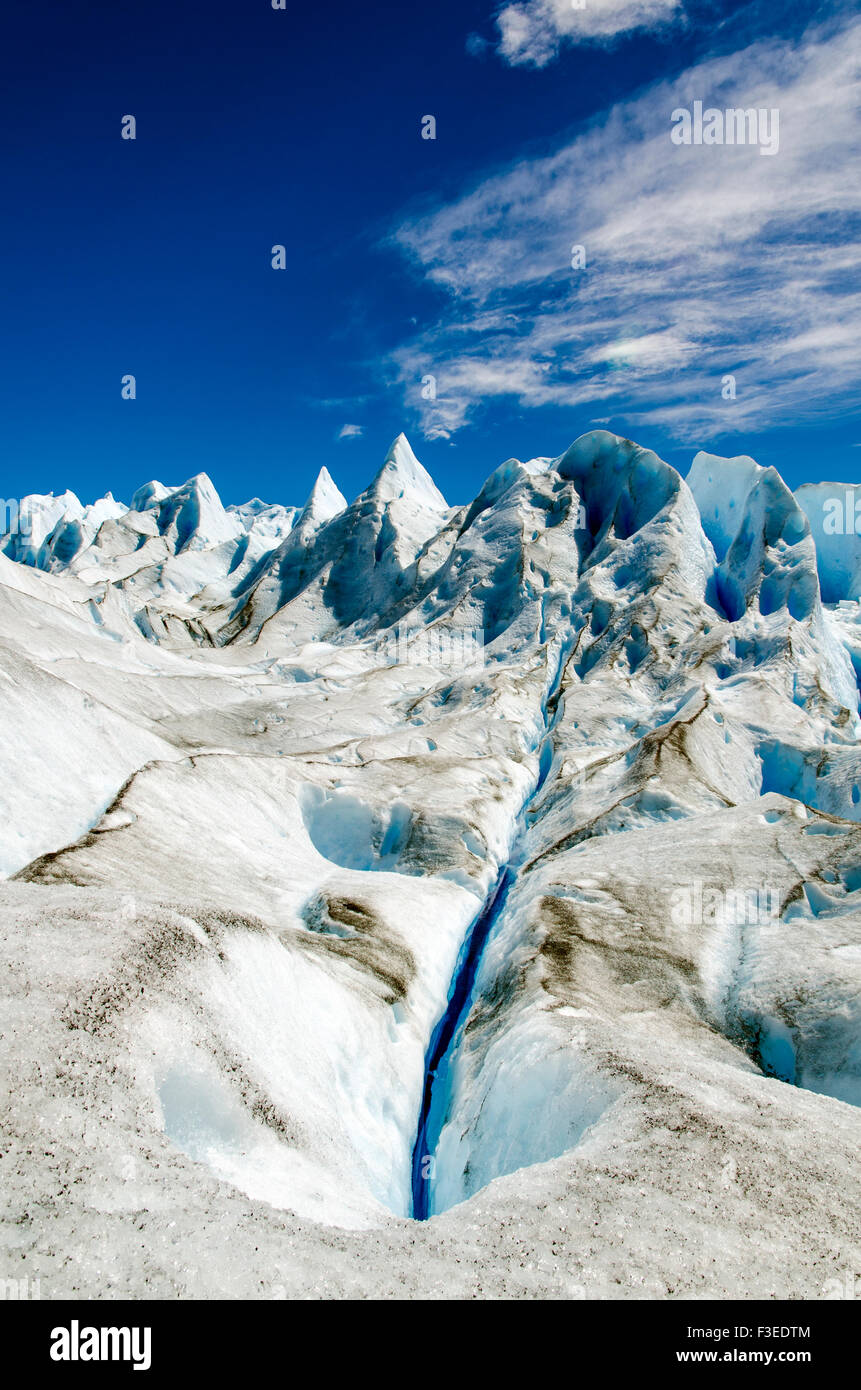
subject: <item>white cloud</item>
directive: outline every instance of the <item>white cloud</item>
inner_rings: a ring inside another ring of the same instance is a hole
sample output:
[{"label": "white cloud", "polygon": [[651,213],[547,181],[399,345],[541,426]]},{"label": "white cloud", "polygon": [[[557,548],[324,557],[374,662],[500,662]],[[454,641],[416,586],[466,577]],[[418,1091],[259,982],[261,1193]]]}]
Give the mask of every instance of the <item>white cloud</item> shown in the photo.
[{"label": "white cloud", "polygon": [[360,437],[363,433],[363,427],[357,424],[352,424],[348,423],[343,425],[337,437],[340,440]]},{"label": "white cloud", "polygon": [[681,0],[584,0],[576,5],[570,0],[523,0],[505,6],[496,17],[499,39],[498,52],[508,62],[515,65],[544,66],[556,57],[564,41],[605,40],[622,33],[645,28],[652,29],[661,27],[677,18],[681,10]]},{"label": "white cloud", "polygon": [[[604,404],[632,421],[659,421],[685,440],[835,411],[861,388],[861,316],[859,310],[861,186],[854,163],[861,139],[858,107],[861,23],[855,21],[838,32],[796,43],[761,42],[738,54],[709,61],[622,104],[545,158],[519,161],[454,202],[401,224],[394,238],[426,278],[448,292],[448,303],[437,326],[394,354],[393,368],[430,433],[449,435],[464,425],[484,402],[505,396],[527,406]],[[672,111],[697,99],[718,107],[779,108],[781,145],[776,156],[764,160],[755,146],[676,146],[670,139]],[[723,401],[720,378],[731,372],[737,379],[737,399]],[[420,382],[430,372],[437,380],[437,399],[423,400]],[[571,269],[573,246],[585,246],[586,268]]]},{"label": "white cloud", "polygon": [[596,363],[610,363],[617,366],[668,367],[683,365],[696,351],[696,344],[680,338],[672,329],[638,337],[621,339],[595,348],[588,355],[589,360]]}]

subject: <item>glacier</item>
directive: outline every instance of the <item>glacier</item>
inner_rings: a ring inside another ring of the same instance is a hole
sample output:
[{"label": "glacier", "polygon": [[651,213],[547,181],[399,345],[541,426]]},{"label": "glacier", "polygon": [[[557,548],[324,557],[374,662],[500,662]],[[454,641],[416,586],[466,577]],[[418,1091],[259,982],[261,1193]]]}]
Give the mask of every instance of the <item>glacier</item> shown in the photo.
[{"label": "glacier", "polygon": [[73,493],[23,499],[0,543],[0,930],[4,943],[3,1238],[6,1259],[51,1297],[239,1297],[816,1298],[861,1262],[861,589],[861,545],[844,484],[810,483],[793,493],[774,468],[699,452],[686,478],[648,449],[595,429],[557,457],[503,461],[471,502],[450,506],[401,434],[368,487],[350,503],[323,467],[305,505],[224,504],[206,474],[84,506]]}]

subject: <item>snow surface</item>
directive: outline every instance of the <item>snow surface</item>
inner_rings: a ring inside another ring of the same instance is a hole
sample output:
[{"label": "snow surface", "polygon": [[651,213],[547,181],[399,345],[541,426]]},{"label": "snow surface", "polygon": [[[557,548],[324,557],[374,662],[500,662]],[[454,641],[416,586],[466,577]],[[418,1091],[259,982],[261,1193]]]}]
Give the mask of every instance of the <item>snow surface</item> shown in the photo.
[{"label": "snow surface", "polygon": [[[859,537],[817,528],[825,493],[788,490],[774,469],[700,453],[686,480],[648,449],[594,430],[557,458],[502,463],[470,505],[449,507],[401,435],[368,488],[349,504],[323,468],[304,507],[253,502],[225,509],[206,475],[84,507],[72,494],[32,502],[33,532],[0,537],[0,930],[3,940],[5,1266],[40,1280],[44,1297],[819,1297],[861,1263],[861,821]],[[480,658],[443,663],[437,645],[398,645],[403,635],[481,634]]]}]

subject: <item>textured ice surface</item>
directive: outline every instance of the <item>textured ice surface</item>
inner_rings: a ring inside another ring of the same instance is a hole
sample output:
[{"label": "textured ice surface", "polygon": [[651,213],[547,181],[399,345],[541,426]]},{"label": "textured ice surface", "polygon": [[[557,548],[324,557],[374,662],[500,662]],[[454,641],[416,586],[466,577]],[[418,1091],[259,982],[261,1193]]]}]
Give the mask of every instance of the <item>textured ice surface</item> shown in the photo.
[{"label": "textured ice surface", "polygon": [[[304,507],[254,502],[225,509],[204,474],[179,487],[146,483],[127,509],[110,497],[88,509],[70,494],[33,501],[33,533],[0,538],[0,933],[4,939],[4,1257],[50,1296],[286,1296],[821,1297],[828,1280],[861,1268],[861,821],[859,535],[818,527],[829,484],[791,494],[774,469],[698,454],[686,480],[647,449],[595,430],[556,459],[507,460],[469,505],[449,506],[401,436],[367,489],[348,504],[324,469]],[[440,633],[480,634],[480,661],[441,659]],[[412,1220],[414,1172],[427,1184],[428,1223]],[[448,1015],[447,1045],[427,1078],[432,1041]],[[431,1118],[413,1152],[427,1097]]]}]

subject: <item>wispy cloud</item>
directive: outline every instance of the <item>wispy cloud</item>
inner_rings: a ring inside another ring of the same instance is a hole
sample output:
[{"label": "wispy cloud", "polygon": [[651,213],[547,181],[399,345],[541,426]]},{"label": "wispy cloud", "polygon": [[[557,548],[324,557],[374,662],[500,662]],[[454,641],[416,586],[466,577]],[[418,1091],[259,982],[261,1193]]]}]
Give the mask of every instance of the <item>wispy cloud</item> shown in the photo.
[{"label": "wispy cloud", "polygon": [[[735,55],[712,59],[626,102],[545,157],[521,161],[485,180],[456,202],[404,222],[393,238],[425,277],[447,292],[448,304],[436,326],[395,353],[392,366],[429,435],[450,436],[486,402],[508,396],[527,406],[604,404],[632,421],[662,422],[682,440],[803,418],[840,407],[861,385],[861,244],[859,81],[861,70],[861,23],[855,20],[839,31],[794,42],[760,42]],[[751,145],[676,146],[670,139],[671,112],[696,100],[713,106],[779,109],[780,151],[767,160]],[[736,399],[723,399],[722,378],[736,376]],[[423,394],[422,381],[433,374],[435,396]]]},{"label": "wispy cloud", "polygon": [[363,427],[357,424],[346,423],[341,428],[337,436],[338,440],[357,438],[362,436],[363,432]]},{"label": "wispy cloud", "polygon": [[490,40],[486,39],[478,33],[473,32],[468,35],[465,45],[466,51],[470,56],[481,59],[485,57],[487,53],[493,46]]},{"label": "wispy cloud", "polygon": [[680,16],[682,8],[681,0],[522,0],[504,6],[497,15],[496,22],[499,34],[498,51],[502,58],[514,65],[544,66],[555,58],[564,43],[586,40],[605,40],[633,30],[662,28]]}]

